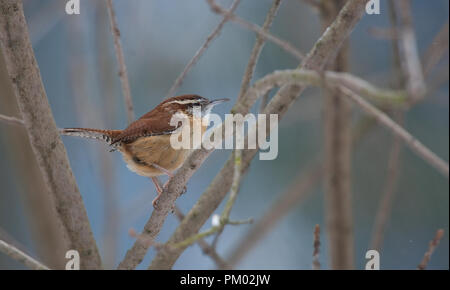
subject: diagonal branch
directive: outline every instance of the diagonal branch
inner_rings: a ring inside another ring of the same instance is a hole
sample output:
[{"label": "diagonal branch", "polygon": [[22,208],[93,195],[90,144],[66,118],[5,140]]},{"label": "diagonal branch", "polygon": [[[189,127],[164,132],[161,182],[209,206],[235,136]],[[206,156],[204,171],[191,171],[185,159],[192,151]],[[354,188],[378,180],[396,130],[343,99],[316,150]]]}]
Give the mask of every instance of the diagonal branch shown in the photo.
[{"label": "diagonal branch", "polygon": [[3,122],[7,122],[5,123],[16,125],[23,126],[24,124],[23,120],[19,119],[19,118],[7,116],[2,114],[0,114],[0,121]]},{"label": "diagonal branch", "polygon": [[[197,243],[200,247],[205,255],[208,255],[215,263],[218,268],[225,269],[231,269],[230,265],[219,255],[213,247],[208,244],[205,240],[201,239],[200,238],[197,242]],[[175,206],[174,209],[175,214],[180,222],[184,219],[184,215],[179,208]]]},{"label": "diagonal branch", "polygon": [[449,175],[449,168],[448,163],[439,157],[403,128],[395,122],[385,113],[375,107],[355,93],[348,89],[340,85],[339,89],[368,114],[375,118],[379,123],[388,129],[396,136],[404,142],[406,146],[410,148],[410,149],[433,167],[448,179]]},{"label": "diagonal branch", "polygon": [[15,247],[9,244],[8,244],[2,240],[0,240],[0,252],[4,253],[8,256],[17,261],[22,263],[29,268],[33,270],[49,270],[49,268],[28,255]]},{"label": "diagonal branch", "polygon": [[421,270],[425,270],[430,260],[432,255],[439,244],[444,234],[444,230],[443,229],[439,229],[436,233],[435,236],[432,241],[431,240],[429,244],[429,248],[427,251],[424,255],[423,259],[416,269]]},{"label": "diagonal branch", "polygon": [[[265,39],[262,35],[258,34],[253,48],[245,71],[240,90],[238,97],[238,99],[242,98],[247,91],[250,85],[251,80],[252,80],[258,59],[265,43]],[[264,23],[261,29],[266,32],[269,30],[275,17],[279,7],[281,3],[281,0],[274,0],[272,6],[269,11],[267,15]]]},{"label": "diagonal branch", "polygon": [[233,13],[231,13],[220,6],[213,0],[207,0],[208,4],[210,5],[213,12],[223,15],[229,15],[230,20],[238,24],[246,29],[254,32],[261,36],[265,39],[269,41],[274,43],[293,56],[299,60],[301,60],[306,56],[302,53],[294,46],[288,42],[277,37],[267,32],[262,28],[255,24],[247,21],[239,17]]},{"label": "diagonal branch", "polygon": [[55,219],[59,219],[67,232],[71,249],[79,250],[81,261],[81,267],[85,269],[101,268],[100,256],[91,229],[84,204],[70,166],[64,146],[61,140],[50,108],[30,41],[21,1],[17,0],[0,0],[0,50],[5,60],[8,73],[10,77],[32,148],[44,179],[54,201],[58,215]]},{"label": "diagonal branch", "polygon": [[[193,57],[188,63],[182,72],[177,78],[167,94],[166,98],[172,97],[175,93],[178,88],[182,85],[184,79],[193,66],[195,65],[214,39],[219,35],[222,29],[225,24],[229,19],[229,15],[228,13],[224,15],[222,21],[218,25],[208,37],[201,47],[197,51]],[[231,13],[235,11],[241,0],[234,0],[230,8],[229,13]]]}]

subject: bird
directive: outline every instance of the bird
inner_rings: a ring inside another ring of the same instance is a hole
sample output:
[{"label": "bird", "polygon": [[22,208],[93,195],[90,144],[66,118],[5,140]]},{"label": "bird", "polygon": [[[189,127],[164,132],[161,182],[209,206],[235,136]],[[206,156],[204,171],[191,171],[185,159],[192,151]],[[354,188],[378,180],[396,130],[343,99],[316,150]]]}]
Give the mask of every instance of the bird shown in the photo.
[{"label": "bird", "polygon": [[[152,203],[155,208],[164,188],[174,175],[173,172],[181,166],[187,158],[192,150],[183,148],[176,149],[171,146],[170,138],[174,134],[180,137],[183,127],[183,122],[177,122],[177,125],[171,125],[171,118],[178,114],[183,114],[188,117],[191,128],[194,121],[197,117],[194,113],[194,108],[199,108],[201,113],[199,122],[209,117],[211,111],[214,106],[229,100],[225,98],[213,100],[208,99],[195,94],[190,94],[172,97],[165,100],[158,105],[152,110],[145,114],[122,130],[110,130],[86,128],[67,128],[61,129],[61,135],[75,136],[85,138],[96,139],[107,143],[112,149],[109,151],[117,151],[121,153],[123,158],[129,169],[139,175],[151,178],[157,191],[157,195]],[[159,183],[157,177],[162,175],[168,175],[169,179],[162,188]],[[201,131],[202,137],[206,130],[208,122],[201,122]],[[190,130],[192,137],[193,130]]]}]

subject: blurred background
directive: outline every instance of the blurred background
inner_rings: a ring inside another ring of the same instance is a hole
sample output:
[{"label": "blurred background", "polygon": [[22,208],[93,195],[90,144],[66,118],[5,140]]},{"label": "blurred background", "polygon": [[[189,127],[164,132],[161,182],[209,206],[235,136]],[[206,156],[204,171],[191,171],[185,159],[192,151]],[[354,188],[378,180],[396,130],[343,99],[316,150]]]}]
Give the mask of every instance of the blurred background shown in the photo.
[{"label": "blurred background", "polygon": [[[81,15],[66,15],[64,9],[66,1],[58,0],[24,1],[24,7],[33,46],[49,101],[58,127],[125,128],[127,121],[105,1],[81,1]],[[211,11],[206,1],[114,0],[136,114],[140,116],[161,102],[184,67],[222,18]],[[141,230],[153,210],[151,203],[156,194],[150,180],[128,171],[118,152],[110,153],[107,147],[99,142],[71,137],[63,137],[72,168],[80,189],[97,243],[106,268],[115,268],[135,240],[128,234],[130,229]],[[382,269],[416,269],[438,227],[445,229],[445,235],[429,263],[428,269],[449,269],[449,181],[408,149],[402,147],[398,181],[391,216],[387,225],[380,258]],[[323,91],[309,88],[297,101],[279,124],[279,157],[272,161],[253,161],[231,214],[231,219],[261,218],[287,188],[323,154]],[[32,161],[33,157],[23,128],[0,123],[0,235],[40,259],[55,248],[47,238],[59,234],[50,228],[45,209],[50,205],[41,203],[42,182]],[[314,225],[319,224],[322,228],[320,261],[324,269],[328,266],[327,237],[325,230],[323,187],[321,183],[287,213],[239,262],[237,269],[311,269]],[[355,244],[355,266],[362,270],[366,262],[365,253],[369,247],[376,214],[386,180],[392,136],[386,129],[376,125],[371,127],[352,152],[352,186]],[[233,23],[227,23],[219,36],[188,75],[176,94],[193,93],[210,98],[229,97],[232,101],[215,108],[215,112],[222,114],[229,112],[238,95],[242,78],[255,38],[254,34]],[[445,160],[449,160],[448,35],[447,50],[443,60],[433,69],[427,82],[433,89],[424,100],[406,113],[404,123],[405,128]],[[381,15],[365,15],[350,38],[349,72],[380,86],[391,87],[393,78],[392,41],[376,35],[373,30],[390,28],[387,2],[381,0]],[[319,14],[302,0],[283,0],[271,29],[272,33],[290,42],[303,52],[308,52],[321,33]],[[413,0],[413,16],[419,51],[423,55],[441,28],[448,20],[449,2],[445,0]],[[187,213],[229,157],[230,150],[217,150],[203,165],[188,183],[188,191],[176,201],[180,209]],[[279,69],[296,68],[297,60],[272,43],[266,43],[256,68],[254,80]],[[186,250],[175,264],[174,269],[215,269],[214,263],[196,244]],[[271,5],[271,0],[243,0],[235,13],[261,26]],[[218,253],[226,259],[253,225],[227,226],[217,246]],[[19,116],[17,108],[0,77],[0,114]],[[169,215],[156,241],[165,242],[178,225],[177,217]],[[25,267],[0,253],[0,269],[21,269]],[[152,247],[139,269],[146,269],[156,252]],[[355,124],[362,116],[360,110],[353,106]],[[232,1],[220,0],[222,7],[229,7]],[[211,227],[209,220],[202,229]],[[220,215],[224,204],[216,212]]]}]

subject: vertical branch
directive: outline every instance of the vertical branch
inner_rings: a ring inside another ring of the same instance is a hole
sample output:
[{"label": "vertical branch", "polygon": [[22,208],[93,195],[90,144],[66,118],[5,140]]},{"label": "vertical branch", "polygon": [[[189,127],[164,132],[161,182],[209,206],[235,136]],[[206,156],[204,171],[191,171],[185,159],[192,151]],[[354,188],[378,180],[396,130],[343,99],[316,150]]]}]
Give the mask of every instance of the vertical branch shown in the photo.
[{"label": "vertical branch", "polygon": [[[32,150],[23,120],[4,116],[3,120],[0,116],[0,121],[4,120],[15,120],[12,124],[22,125],[23,129],[16,126],[8,128],[2,125],[2,135],[9,141],[5,144],[3,153],[6,157],[1,160],[15,174],[20,177],[18,188],[27,216],[27,221],[29,225],[31,237],[35,246],[37,256],[47,265],[54,269],[60,269],[64,268],[65,261],[64,257],[65,251],[68,247],[67,240],[65,231],[61,231],[62,225],[60,219],[55,219],[56,213],[53,199],[52,199],[46,186]],[[17,103],[3,57],[0,52],[0,85],[1,89],[0,106],[1,110],[9,115],[20,115],[19,109]],[[11,125],[11,121],[6,122]]]},{"label": "vertical branch", "polygon": [[119,67],[119,77],[120,77],[123,94],[126,106],[127,115],[129,124],[135,120],[135,118],[129,82],[127,70],[125,63],[123,51],[121,42],[120,37],[120,31],[118,27],[116,16],[115,12],[113,7],[112,0],[107,0],[107,6],[110,19],[111,30],[113,35],[115,49]]},{"label": "vertical branch", "polygon": [[17,0],[0,0],[0,47],[5,60],[6,66],[21,113],[36,159],[49,191],[54,200],[58,216],[68,234],[70,248],[78,251],[80,255],[81,267],[85,269],[93,269],[101,267],[100,257],[90,226],[86,211],[77,185],[69,164],[66,152],[54,121],[31,45],[21,2]]},{"label": "vertical branch", "polygon": [[[353,253],[354,249],[353,234],[351,182],[351,113],[350,104],[347,99],[340,96],[339,92],[333,91],[326,91],[325,95],[324,122],[325,126],[324,131],[325,155],[325,186],[326,224],[329,237],[330,265],[332,269],[350,269],[354,267],[353,260]],[[321,7],[322,27],[324,31],[333,22],[345,1],[329,1],[323,0]],[[328,65],[328,69],[338,71],[347,71],[348,44],[347,40],[343,45],[334,62]]]},{"label": "vertical branch", "polygon": [[411,102],[416,102],[422,99],[425,95],[426,91],[426,87],[418,50],[417,46],[417,42],[413,25],[412,17],[411,4],[410,0],[399,0],[395,2],[399,19],[399,23],[398,36],[400,40],[399,46],[401,52],[400,54],[402,66],[405,76],[406,86]]},{"label": "vertical branch", "polygon": [[320,250],[320,244],[321,246],[320,239],[320,227],[317,223],[314,230],[314,238],[313,245],[314,249],[313,254],[313,258],[312,269],[315,270],[320,270],[320,263],[318,257]]}]

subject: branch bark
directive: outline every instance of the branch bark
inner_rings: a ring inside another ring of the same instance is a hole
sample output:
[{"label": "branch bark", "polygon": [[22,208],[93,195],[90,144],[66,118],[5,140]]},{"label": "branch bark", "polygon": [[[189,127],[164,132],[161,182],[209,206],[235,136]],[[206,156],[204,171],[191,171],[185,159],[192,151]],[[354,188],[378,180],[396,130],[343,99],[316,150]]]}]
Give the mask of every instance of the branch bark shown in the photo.
[{"label": "branch bark", "polygon": [[432,255],[439,244],[444,234],[444,230],[442,229],[438,229],[435,235],[435,236],[432,241],[431,240],[429,244],[429,248],[427,251],[424,255],[423,259],[416,269],[421,270],[425,270],[430,260]]},{"label": "branch bark", "polygon": [[399,0],[395,2],[397,13],[399,17],[398,36],[400,40],[399,45],[401,51],[400,56],[402,68],[404,72],[407,90],[412,103],[419,101],[426,96],[426,87],[417,45],[417,42],[413,25],[412,17],[411,4],[410,0]]},{"label": "branch bark", "polygon": [[19,119],[19,118],[7,116],[2,114],[0,114],[0,121],[15,125],[23,126],[24,124],[23,120]]},{"label": "branch bark", "polygon": [[111,30],[113,35],[114,41],[115,50],[119,67],[119,76],[121,81],[122,91],[126,106],[126,110],[129,124],[135,120],[135,116],[133,106],[130,87],[127,70],[126,66],[121,42],[120,37],[120,31],[118,27],[116,16],[113,5],[112,0],[106,0],[107,2],[108,14],[109,12]]},{"label": "branch bark", "polygon": [[[354,268],[354,245],[353,228],[352,205],[351,182],[351,107],[348,100],[339,95],[339,91],[325,89],[324,114],[324,132],[325,199],[325,212],[326,226],[328,234],[329,262],[331,269],[350,269]],[[335,18],[345,2],[341,0],[333,1],[322,0],[320,13],[322,21],[322,29],[325,31]],[[329,64],[327,68],[331,70],[342,72],[348,70],[348,48],[349,44],[346,40],[341,49],[334,62]]]},{"label": "branch bark", "polygon": [[100,257],[90,226],[80,193],[71,170],[65,149],[60,137],[50,109],[39,71],[29,38],[21,1],[15,0],[0,0],[0,46],[19,106],[35,156],[52,197],[55,201],[56,211],[64,226],[69,238],[71,249],[79,250],[81,261],[81,267],[85,269],[93,269],[101,267]]},{"label": "branch bark", "polygon": [[0,251],[4,253],[13,259],[24,264],[24,265],[33,270],[49,270],[49,268],[28,255],[15,247],[9,244],[8,244],[2,240],[0,240]]}]

